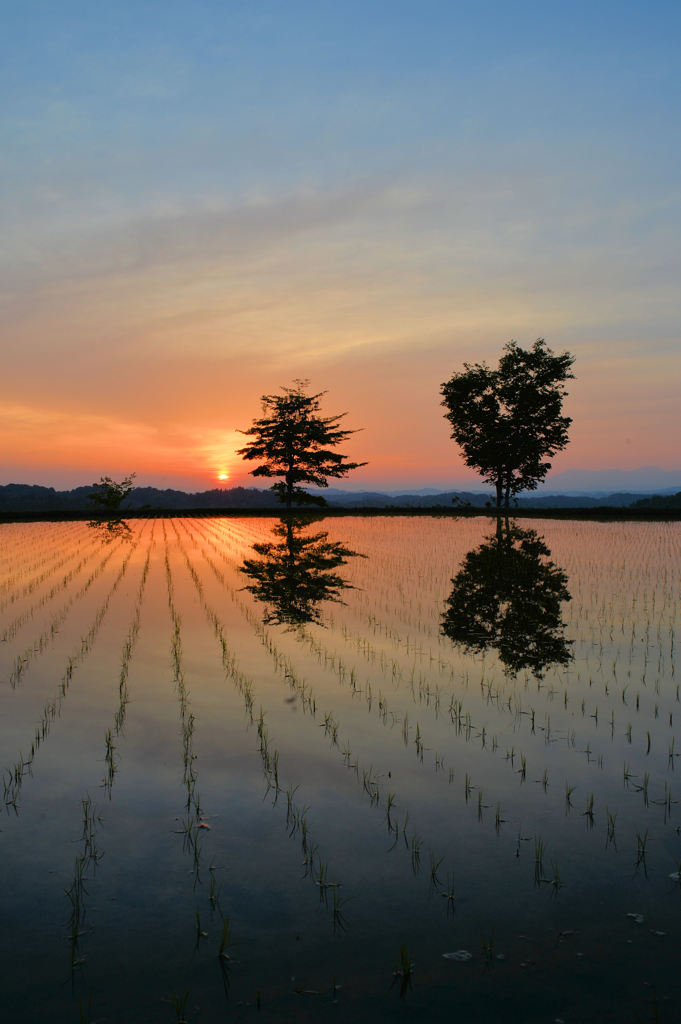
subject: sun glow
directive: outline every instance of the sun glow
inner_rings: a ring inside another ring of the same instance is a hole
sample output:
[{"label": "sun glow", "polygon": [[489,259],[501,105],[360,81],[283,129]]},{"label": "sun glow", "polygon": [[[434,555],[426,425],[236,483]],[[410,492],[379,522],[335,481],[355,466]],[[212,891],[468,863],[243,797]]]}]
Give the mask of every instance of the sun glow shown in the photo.
[{"label": "sun glow", "polygon": [[226,472],[220,472],[218,475],[218,479],[222,481],[226,480],[229,478],[229,474]]}]

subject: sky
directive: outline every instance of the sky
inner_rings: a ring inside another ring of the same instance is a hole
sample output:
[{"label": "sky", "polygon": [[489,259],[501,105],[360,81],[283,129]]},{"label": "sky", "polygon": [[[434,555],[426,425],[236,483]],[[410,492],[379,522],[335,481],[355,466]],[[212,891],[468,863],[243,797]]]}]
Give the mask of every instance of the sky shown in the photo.
[{"label": "sky", "polygon": [[0,481],[69,487],[136,471],[138,483],[197,490],[255,482],[237,453],[244,431],[261,412],[260,399],[302,377],[354,434],[342,450],[353,460],[369,462],[340,485],[356,488],[446,487],[479,483],[451,438],[440,402],[440,385],[467,362],[496,362],[509,339],[527,347],[538,337],[576,357],[564,412],[573,418],[569,446],[553,460],[555,473],[656,468],[681,475],[681,238],[680,109],[681,7],[675,2],[384,0],[118,0],[114,3],[28,0],[4,6],[0,56],[0,326],[3,361],[0,394]]}]

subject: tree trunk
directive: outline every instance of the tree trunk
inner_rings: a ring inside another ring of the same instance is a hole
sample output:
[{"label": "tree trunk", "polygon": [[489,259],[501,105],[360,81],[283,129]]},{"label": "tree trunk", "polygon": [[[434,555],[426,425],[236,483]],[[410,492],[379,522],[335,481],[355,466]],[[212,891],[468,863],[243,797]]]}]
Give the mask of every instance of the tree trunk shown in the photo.
[{"label": "tree trunk", "polygon": [[502,497],[502,477],[500,472],[496,479],[496,508],[497,516],[501,515]]},{"label": "tree trunk", "polygon": [[289,462],[289,470],[286,475],[286,490],[285,497],[286,511],[290,513],[292,506],[293,484],[292,476],[293,474],[293,464]]}]

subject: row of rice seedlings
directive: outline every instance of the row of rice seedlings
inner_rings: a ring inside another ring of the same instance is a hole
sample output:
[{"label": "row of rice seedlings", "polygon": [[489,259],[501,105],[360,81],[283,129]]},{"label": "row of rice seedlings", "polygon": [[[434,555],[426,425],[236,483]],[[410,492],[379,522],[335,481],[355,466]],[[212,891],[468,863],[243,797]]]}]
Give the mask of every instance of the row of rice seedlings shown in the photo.
[{"label": "row of rice seedlings", "polygon": [[0,615],[9,607],[32,594],[44,583],[70,563],[79,558],[79,564],[89,559],[96,551],[99,546],[92,537],[82,537],[68,546],[66,554],[60,554],[61,548],[57,537],[54,542],[54,548],[49,551],[54,560],[47,565],[45,557],[32,566],[32,570],[41,570],[35,573],[25,582],[21,582],[24,572],[13,578],[14,589],[12,590],[7,579],[0,589],[0,593],[5,595],[0,599]]},{"label": "row of rice seedlings", "polygon": [[[194,886],[202,885],[201,872],[202,845],[204,832],[209,830],[197,788],[198,774],[194,744],[195,717],[190,709],[189,694],[184,674],[181,632],[181,619],[176,605],[173,575],[170,563],[167,528],[163,522],[164,560],[166,578],[168,607],[172,626],[171,647],[172,673],[178,699],[182,739],[183,785],[186,791],[184,818],[177,832],[183,837],[183,849],[192,859]],[[211,864],[208,869],[210,879],[208,897],[211,916],[217,911],[222,921],[221,935],[216,955],[226,998],[229,994],[232,957],[229,951],[234,942],[231,931],[229,916],[224,913],[220,900],[220,888],[217,883],[216,866]],[[195,912],[195,953],[200,953],[202,941],[209,936],[202,926],[200,911],[198,906]],[[186,1004],[187,992],[182,1001],[182,1008]],[[178,1020],[184,1016],[178,1012]]]},{"label": "row of rice seedlings", "polygon": [[93,558],[99,549],[98,545],[90,554],[83,558],[45,593],[11,621],[0,633],[0,641],[6,642],[13,639],[21,627],[34,618],[37,612],[46,605],[50,603],[60,591],[67,590],[82,571],[84,566]]},{"label": "row of rice seedlings", "polygon": [[[671,813],[671,804],[676,801],[671,800],[671,793],[665,781],[665,799],[656,802],[665,807],[665,823]],[[593,793],[588,800],[586,810],[584,814],[590,826],[593,827]],[[423,743],[420,736],[418,724],[414,741],[419,759],[422,760]],[[548,879],[556,890],[562,886],[559,875],[556,868],[552,879]],[[482,793],[478,792],[478,819],[482,821]],[[548,775],[545,768],[541,781],[544,792],[548,787]],[[521,759],[521,778],[525,779],[526,769],[526,763],[523,755]],[[500,820],[499,805],[497,805],[497,813],[495,817],[495,827],[499,830]],[[470,786],[468,775],[466,781],[467,789],[466,794],[467,799]],[[609,835],[612,830],[612,817],[609,816]],[[470,740],[470,721],[468,721],[468,734],[466,738]],[[485,729],[481,730],[483,746]],[[345,748],[346,754],[350,754],[349,745]],[[380,701],[378,706],[385,708],[384,702]],[[436,754],[435,764],[438,769],[438,759]],[[548,881],[541,876],[541,882]],[[375,790],[371,797],[376,798]],[[645,782],[641,788],[645,789]],[[495,749],[493,740],[492,749]],[[547,729],[547,734],[551,730]]]},{"label": "row of rice seedlings", "polygon": [[169,556],[167,531],[163,522],[163,529],[165,545],[165,567],[168,605],[172,626],[171,651],[173,678],[178,698],[182,739],[183,759],[183,785],[186,791],[185,815],[180,832],[183,836],[183,847],[192,855],[195,883],[200,881],[201,847],[202,830],[207,828],[197,789],[198,772],[195,766],[196,755],[194,751],[193,738],[195,719],[190,709],[189,695],[184,675],[181,630],[181,620],[175,603],[173,579]]},{"label": "row of rice seedlings", "polygon": [[114,717],[113,728],[107,728],[105,735],[105,761],[107,772],[102,784],[110,801],[113,784],[118,767],[118,761],[114,739],[121,736],[125,721],[129,699],[128,680],[131,662],[139,633],[144,593],[150,566],[153,541],[154,524],[136,595],[133,614],[121,652],[121,664],[118,680],[118,696],[119,702]]},{"label": "row of rice seedlings", "polygon": [[[96,843],[95,819],[100,824],[102,820],[88,795],[82,800],[83,814],[83,830],[81,838],[82,849],[76,859],[74,879],[70,888],[66,892],[71,906],[69,938],[71,948],[72,971],[86,961],[79,947],[80,938],[84,935],[83,926],[85,918],[86,872],[90,864],[95,869],[102,854]],[[121,651],[121,665],[118,681],[119,704],[115,713],[113,729],[108,727],[105,734],[105,762],[107,771],[102,783],[109,801],[112,797],[112,790],[119,763],[113,738],[121,735],[125,718],[129,696],[127,683],[131,661],[139,632],[143,598],[151,559],[154,525],[136,595],[133,616]]]},{"label": "row of rice seedlings", "polygon": [[286,827],[290,838],[300,837],[303,858],[304,875],[312,879],[319,889],[320,898],[330,911],[334,933],[343,930],[346,923],[343,909],[348,898],[340,895],[341,882],[328,880],[328,863],[322,859],[318,844],[312,841],[308,819],[309,807],[299,805],[293,798],[298,788],[290,786],[285,791],[279,778],[279,751],[271,748],[269,731],[265,724],[265,714],[261,706],[257,719],[254,714],[254,692],[252,680],[238,669],[237,663],[227,643],[223,624],[216,612],[207,601],[202,581],[183,544],[174,522],[173,524],[179,549],[184,558],[187,569],[193,581],[201,606],[221,648],[223,666],[228,676],[242,695],[249,725],[256,727],[259,743],[259,750],[267,791],[274,791],[273,807],[277,804],[280,793],[286,791]]},{"label": "row of rice seedlings", "polygon": [[91,867],[94,873],[102,855],[97,843],[97,824],[102,821],[89,794],[81,802],[83,815],[81,836],[78,840],[80,848],[75,858],[74,875],[71,885],[65,892],[70,904],[68,940],[70,944],[72,972],[84,963],[85,959],[80,950],[80,940],[85,933],[86,906],[85,897],[89,894],[85,884],[88,880],[87,873]]},{"label": "row of rice seedlings", "polygon": [[120,544],[107,552],[95,567],[86,581],[74,594],[70,595],[64,604],[53,616],[49,624],[36,639],[19,654],[15,656],[13,669],[10,675],[10,684],[13,689],[21,683],[27,670],[34,660],[47,650],[62,626],[76,602],[81,601],[96,580],[101,576],[110,560],[119,549]]},{"label": "row of rice seedlings", "polygon": [[98,633],[105,618],[111,601],[125,576],[130,561],[143,535],[144,526],[127,554],[104,600],[97,610],[87,632],[66,662],[66,667],[59,681],[56,695],[45,702],[39,723],[35,726],[29,756],[25,758],[20,754],[13,767],[6,767],[3,771],[4,799],[5,806],[18,813],[18,802],[24,777],[29,774],[37,752],[50,733],[52,725],[61,715],[62,706],[66,698],[73,675],[83,663],[91,651]]},{"label": "row of rice seedlings", "polygon": [[[85,538],[81,524],[67,523],[33,524],[16,524],[0,524],[0,599],[29,576],[49,563],[49,560],[59,558],[59,552],[65,547],[78,550]],[[41,531],[36,535],[35,526]]]}]

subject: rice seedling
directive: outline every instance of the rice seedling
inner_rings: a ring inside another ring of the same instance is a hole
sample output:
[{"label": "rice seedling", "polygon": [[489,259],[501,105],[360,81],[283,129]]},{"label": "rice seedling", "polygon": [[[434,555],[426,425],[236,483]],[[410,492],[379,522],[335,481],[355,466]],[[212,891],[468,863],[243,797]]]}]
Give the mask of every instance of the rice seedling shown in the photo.
[{"label": "rice seedling", "polygon": [[421,852],[423,842],[421,838],[418,834],[414,833],[411,839],[411,862],[412,870],[415,875],[420,872]]},{"label": "rice seedling", "polygon": [[408,990],[412,987],[414,970],[415,965],[408,952],[406,945],[402,944],[399,951],[398,961],[393,973],[394,978],[393,985],[399,978],[400,986],[399,994],[402,999],[406,997]]},{"label": "rice seedling", "polygon": [[636,831],[637,850],[636,853],[636,868],[642,867],[645,875],[647,876],[647,869],[646,858],[648,838],[648,830],[647,828],[642,832]]},{"label": "rice seedling", "polygon": [[534,876],[535,884],[538,885],[542,882],[544,871],[543,859],[545,854],[545,846],[544,841],[541,836],[535,835],[534,840]]},{"label": "rice seedling", "polygon": [[386,808],[385,810],[387,826],[390,833],[393,829],[393,825],[391,816],[391,812],[395,804],[395,793],[388,793],[386,803]]},{"label": "rice seedling", "polygon": [[332,890],[332,918],[334,934],[344,931],[347,923],[343,910],[345,904],[349,901],[350,897],[341,897],[339,893],[338,884],[336,884]]},{"label": "rice seedling", "polygon": [[173,1007],[176,1017],[176,1024],[188,1024],[186,1013],[186,1008],[190,993],[188,990],[181,993],[176,993],[173,989],[171,996]]},{"label": "rice seedling", "polygon": [[495,944],[494,934],[492,933],[488,939],[483,937],[481,945],[481,953],[482,955],[484,968],[487,970],[494,966]]},{"label": "rice seedling", "polygon": [[558,891],[562,886],[562,881],[560,875],[558,866],[555,860],[552,864],[552,876],[550,880],[553,889],[555,895]]},{"label": "rice seedling", "polygon": [[232,960],[231,954],[227,951],[235,945],[232,935],[229,916],[225,915],[223,921],[219,945],[217,955],[220,960],[228,962]]},{"label": "rice seedling", "polygon": [[565,813],[568,814],[572,807],[572,795],[577,787],[571,786],[566,781],[565,788]]},{"label": "rice seedling", "polygon": [[593,828],[594,818],[593,812],[594,800],[594,795],[592,792],[587,799],[586,808],[583,814],[587,819],[588,826]]},{"label": "rice seedling", "polygon": [[440,880],[438,875],[438,871],[445,857],[436,858],[435,854],[431,850],[430,855],[430,873],[431,885],[435,888],[440,887]]},{"label": "rice seedling", "polygon": [[611,812],[606,807],[607,829],[606,846],[610,843],[615,843],[615,830],[616,826],[617,812]]}]

